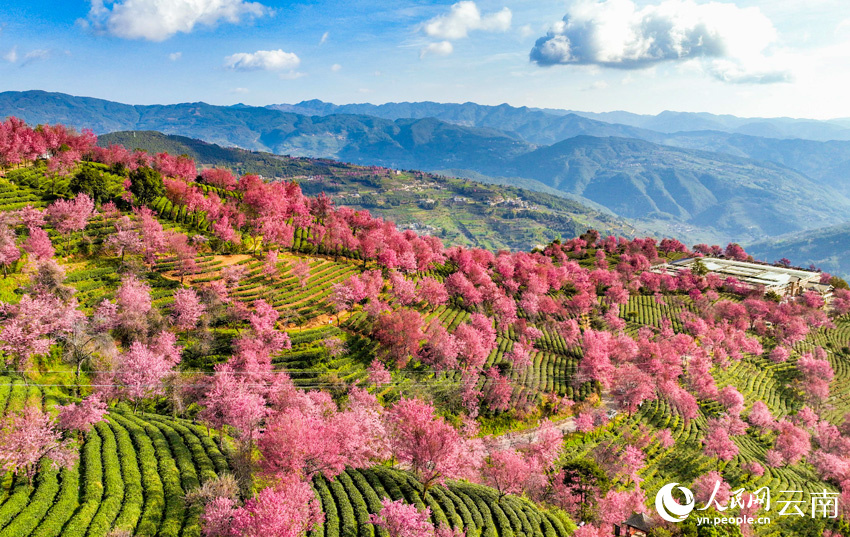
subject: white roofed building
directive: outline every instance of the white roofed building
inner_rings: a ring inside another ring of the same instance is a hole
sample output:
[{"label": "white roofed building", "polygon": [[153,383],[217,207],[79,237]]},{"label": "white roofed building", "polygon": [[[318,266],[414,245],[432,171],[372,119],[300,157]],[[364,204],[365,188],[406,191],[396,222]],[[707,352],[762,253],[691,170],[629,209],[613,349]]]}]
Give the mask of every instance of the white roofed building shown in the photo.
[{"label": "white roofed building", "polygon": [[825,296],[831,294],[832,287],[820,283],[821,274],[817,272],[728,259],[708,257],[700,258],[687,258],[652,267],[654,272],[665,272],[673,274],[686,269],[693,270],[698,263],[702,265],[708,273],[712,273],[723,279],[731,277],[754,288],[763,288],[765,292],[772,291],[782,296],[796,296],[808,290],[812,290]]}]

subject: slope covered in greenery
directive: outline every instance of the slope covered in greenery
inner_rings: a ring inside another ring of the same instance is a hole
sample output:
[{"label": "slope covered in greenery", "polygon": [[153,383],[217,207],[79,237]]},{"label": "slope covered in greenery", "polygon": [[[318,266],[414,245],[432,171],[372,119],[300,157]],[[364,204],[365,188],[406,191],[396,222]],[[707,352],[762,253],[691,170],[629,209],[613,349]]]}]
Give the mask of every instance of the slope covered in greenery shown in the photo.
[{"label": "slope covered in greenery", "polygon": [[448,243],[483,247],[495,250],[505,248],[516,250],[530,249],[556,236],[571,237],[591,228],[616,235],[633,236],[639,232],[625,221],[560,196],[507,185],[494,185],[426,173],[358,166],[329,160],[282,156],[223,147],[188,138],[151,132],[117,132],[101,136],[98,143],[104,147],[114,143],[155,153],[163,151],[188,155],[201,165],[226,167],[238,174],[252,173],[269,178],[298,181],[305,193],[314,195],[325,192],[339,203],[359,209],[366,209],[375,214],[394,221],[400,226],[435,234]]},{"label": "slope covered in greenery", "polygon": [[[5,155],[2,195],[2,324],[0,334],[7,381],[0,388],[4,416],[0,457],[6,471],[0,496],[0,531],[10,534],[106,535],[114,529],[146,535],[246,535],[257,525],[300,524],[292,534],[384,537],[380,523],[370,516],[412,506],[430,527],[446,526],[470,535],[601,536],[634,511],[649,512],[659,486],[675,481],[691,488],[702,505],[718,479],[732,490],[768,487],[806,499],[814,491],[848,494],[848,367],[850,292],[837,289],[829,306],[816,291],[787,299],[700,270],[664,273],[651,266],[692,254],[749,259],[741,247],[686,246],[676,240],[628,239],[588,231],[570,240],[553,240],[536,252],[498,252],[447,245],[321,197],[306,197],[297,184],[199,169],[188,158],[93,148],[91,138],[58,133],[45,158],[26,149]],[[742,529],[762,535],[821,536],[825,528],[846,532],[847,520],[778,517],[770,524]],[[7,440],[28,424],[45,422],[46,451],[29,466],[12,457],[20,444]],[[658,528],[654,535],[694,535],[692,521]],[[723,524],[714,533],[739,536],[740,528]],[[577,530],[569,519],[587,523]]]}]

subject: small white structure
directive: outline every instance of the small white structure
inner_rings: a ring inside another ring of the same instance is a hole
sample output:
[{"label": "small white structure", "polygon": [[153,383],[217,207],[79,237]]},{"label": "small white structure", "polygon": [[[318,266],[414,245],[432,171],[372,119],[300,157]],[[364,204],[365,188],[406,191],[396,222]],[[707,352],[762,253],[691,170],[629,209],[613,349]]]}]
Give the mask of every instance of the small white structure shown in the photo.
[{"label": "small white structure", "polygon": [[754,288],[763,288],[765,292],[772,291],[782,296],[796,296],[808,290],[812,290],[824,296],[830,295],[832,290],[831,286],[820,283],[821,274],[817,272],[720,258],[704,257],[700,258],[687,258],[654,267],[652,271],[659,272],[675,273],[686,269],[693,270],[698,262],[710,273],[715,274],[723,279],[731,277]]}]

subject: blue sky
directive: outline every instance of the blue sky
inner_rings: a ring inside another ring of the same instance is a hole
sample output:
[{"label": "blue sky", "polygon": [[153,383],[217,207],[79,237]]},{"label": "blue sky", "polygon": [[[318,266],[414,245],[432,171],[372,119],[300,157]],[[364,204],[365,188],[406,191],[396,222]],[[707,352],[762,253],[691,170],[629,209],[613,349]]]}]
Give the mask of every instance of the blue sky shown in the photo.
[{"label": "blue sky", "polygon": [[42,89],[139,104],[203,101],[215,104],[253,104],[290,103],[316,98],[337,103],[405,101],[475,102],[598,111],[621,110],[652,114],[663,110],[702,111],[749,116],[850,117],[850,4],[844,0],[741,0],[732,3],[689,0],[467,0],[460,2],[397,1],[379,2],[366,0],[287,2],[224,0],[8,1],[0,4],[0,90]]}]

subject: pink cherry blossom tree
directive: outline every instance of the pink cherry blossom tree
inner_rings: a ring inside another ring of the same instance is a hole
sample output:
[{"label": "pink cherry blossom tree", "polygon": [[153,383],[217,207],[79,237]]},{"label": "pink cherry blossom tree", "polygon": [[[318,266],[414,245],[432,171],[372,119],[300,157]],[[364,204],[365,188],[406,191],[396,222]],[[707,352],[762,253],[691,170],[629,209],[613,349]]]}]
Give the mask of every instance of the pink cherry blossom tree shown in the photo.
[{"label": "pink cherry blossom tree", "polygon": [[334,336],[326,338],[322,341],[322,345],[326,350],[329,356],[336,358],[344,354],[345,352],[345,342],[341,338]]},{"label": "pink cherry blossom tree", "polygon": [[630,417],[645,401],[657,399],[652,377],[648,374],[642,371],[635,364],[626,364],[617,370],[611,393],[620,408],[627,411]]},{"label": "pink cherry blossom tree", "polygon": [[385,497],[381,502],[382,507],[378,514],[370,514],[370,523],[386,531],[390,537],[434,537],[434,527],[430,522],[431,510],[427,507],[423,510],[419,510],[415,505],[406,503],[402,500],[393,501]]},{"label": "pink cherry blossom tree", "polygon": [[484,399],[490,410],[493,412],[507,411],[511,406],[511,398],[513,390],[510,379],[500,373],[497,367],[491,367],[484,372],[488,380],[488,384]]},{"label": "pink cherry blossom tree", "polygon": [[774,417],[767,406],[763,401],[756,401],[753,405],[747,418],[750,424],[757,427],[763,431],[767,429],[772,428],[775,423]]},{"label": "pink cherry blossom tree", "polygon": [[115,252],[119,255],[122,262],[124,261],[125,253],[136,254],[143,252],[143,242],[136,228],[135,223],[126,215],[114,221],[115,232],[107,237],[105,244],[108,249]]},{"label": "pink cherry blossom tree", "polygon": [[482,452],[475,442],[464,438],[459,432],[441,417],[436,416],[434,406],[416,399],[402,399],[387,412],[387,428],[389,433],[392,452],[397,460],[408,465],[423,487],[423,495],[436,484],[442,483],[448,478],[461,478],[475,472],[481,461]]},{"label": "pink cherry blossom tree", "polygon": [[428,303],[432,310],[447,303],[448,299],[448,293],[444,285],[433,278],[426,277],[419,280],[419,288],[418,292],[421,299]]},{"label": "pink cherry blossom tree", "polygon": [[699,503],[704,504],[708,504],[713,494],[714,498],[711,507],[717,508],[718,503],[722,507],[727,507],[730,498],[731,488],[729,484],[723,480],[722,475],[716,471],[711,471],[701,476],[695,480],[693,486],[695,499]]},{"label": "pink cherry blossom tree", "polygon": [[243,506],[236,506],[232,498],[226,497],[218,497],[208,504],[201,518],[202,534],[207,537],[302,537],[309,531],[313,530],[325,519],[310,483],[289,479],[263,489],[254,497],[247,500]]},{"label": "pink cherry blossom tree", "polygon": [[278,266],[277,268],[279,250],[269,250],[266,254],[262,270],[262,273],[268,278],[273,279],[278,273]]},{"label": "pink cherry blossom tree", "polygon": [[720,390],[718,400],[726,409],[731,415],[739,415],[744,407],[744,396],[733,386],[729,385]]},{"label": "pink cherry blossom tree", "polygon": [[97,393],[84,399],[78,403],[72,403],[59,407],[58,420],[58,425],[60,429],[67,431],[77,430],[86,433],[91,430],[92,425],[102,422],[108,410],[106,402],[101,399]]},{"label": "pink cherry blossom tree", "polygon": [[302,259],[292,264],[291,272],[297,279],[299,284],[302,288],[306,287],[311,274],[310,263]]},{"label": "pink cherry blossom tree", "polygon": [[47,353],[57,337],[70,331],[73,324],[80,314],[76,311],[74,302],[65,303],[54,295],[38,293],[34,295],[25,294],[17,304],[8,304],[0,303],[0,351],[6,352],[6,364],[14,366],[17,371],[25,371],[30,369],[32,357]]},{"label": "pink cherry blossom tree", "polygon": [[73,200],[57,200],[46,209],[46,213],[51,223],[57,231],[65,237],[69,245],[72,234],[83,230],[87,225],[89,220],[95,213],[95,207],[94,202],[88,195],[81,193],[76,196]]},{"label": "pink cherry blossom tree", "polygon": [[422,327],[422,317],[420,313],[414,310],[406,309],[401,309],[378,317],[373,334],[376,340],[383,345],[388,359],[398,367],[403,367],[412,359],[419,358],[420,344],[423,338]]},{"label": "pink cherry blossom tree", "polygon": [[116,387],[115,395],[133,403],[135,409],[143,399],[162,393],[163,389],[163,381],[180,359],[180,348],[176,346],[176,336],[168,332],[161,332],[150,346],[134,340],[127,352],[121,354],[117,357],[113,377]]},{"label": "pink cherry blossom tree", "polygon": [[818,349],[821,358],[817,358],[810,353],[804,353],[797,362],[797,367],[801,374],[800,385],[807,401],[817,406],[826,401],[829,396],[829,385],[834,377],[834,372],[830,363],[826,358],[826,354],[822,349]]},{"label": "pink cherry blossom tree", "polygon": [[787,464],[795,464],[808,454],[811,448],[810,435],[807,431],[783,419],[778,422],[777,427],[778,434],[775,448],[776,452],[780,455],[783,462]]},{"label": "pink cherry blossom tree", "polygon": [[47,233],[41,227],[34,227],[29,229],[29,235],[23,245],[24,251],[28,253],[32,259],[38,261],[52,258],[55,252],[51,241]]},{"label": "pink cherry blossom tree", "polygon": [[658,431],[656,435],[656,440],[661,447],[667,449],[675,445],[675,440],[670,429],[663,429]]},{"label": "pink cherry blossom tree", "polygon": [[392,381],[392,377],[391,374],[384,365],[383,363],[378,360],[373,360],[368,369],[369,383],[373,385],[376,390],[381,386],[389,385]]},{"label": "pink cherry blossom tree", "polygon": [[121,285],[116,292],[116,309],[115,326],[121,330],[128,340],[146,336],[148,329],[148,315],[152,308],[152,300],[150,294],[150,287],[133,275],[123,277]]},{"label": "pink cherry blossom tree", "polygon": [[172,305],[174,324],[177,329],[187,333],[196,327],[199,321],[206,311],[206,307],[201,301],[196,291],[190,288],[180,288],[175,291],[174,296],[174,301]]},{"label": "pink cherry blossom tree", "polygon": [[0,225],[0,264],[3,268],[4,278],[7,276],[9,268],[21,257],[21,253],[16,243],[16,237],[14,232],[9,226]]},{"label": "pink cherry blossom tree", "polygon": [[717,458],[720,461],[731,461],[738,453],[738,447],[730,437],[728,428],[723,421],[716,419],[709,419],[706,428],[706,433],[703,439],[704,448],[703,451],[706,456]]},{"label": "pink cherry blossom tree", "polygon": [[39,462],[46,457],[53,467],[71,468],[78,458],[78,451],[67,440],[63,441],[60,432],[56,430],[54,418],[42,412],[38,407],[30,405],[20,411],[6,415],[0,424],[0,468],[16,474],[22,471],[31,485]]}]

